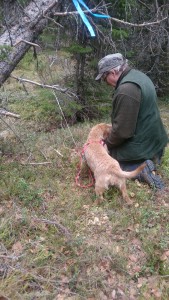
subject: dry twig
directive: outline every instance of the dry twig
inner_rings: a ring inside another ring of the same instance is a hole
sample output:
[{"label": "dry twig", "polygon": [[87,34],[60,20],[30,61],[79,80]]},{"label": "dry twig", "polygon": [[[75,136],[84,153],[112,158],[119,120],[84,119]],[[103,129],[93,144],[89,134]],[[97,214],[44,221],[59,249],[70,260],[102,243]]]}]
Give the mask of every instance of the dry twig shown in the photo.
[{"label": "dry twig", "polygon": [[20,163],[23,165],[41,165],[52,164],[52,162],[41,162],[35,163],[31,162],[33,163],[29,162],[27,163]]},{"label": "dry twig", "polygon": [[59,231],[63,234],[69,239],[71,238],[71,234],[68,229],[61,224],[57,221],[56,220],[52,221],[47,219],[41,219],[34,217],[33,216],[33,220],[38,222],[42,222],[47,224],[49,225],[53,225],[57,227]]}]

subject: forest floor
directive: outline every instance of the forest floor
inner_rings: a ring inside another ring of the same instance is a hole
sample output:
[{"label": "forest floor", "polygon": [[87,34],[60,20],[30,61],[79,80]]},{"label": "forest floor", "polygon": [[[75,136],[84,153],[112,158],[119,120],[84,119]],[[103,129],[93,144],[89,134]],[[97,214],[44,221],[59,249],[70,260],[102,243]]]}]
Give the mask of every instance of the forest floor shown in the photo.
[{"label": "forest floor", "polygon": [[[125,204],[118,189],[111,187],[105,194],[105,201],[97,205],[93,186],[89,188],[82,188],[76,185],[75,180],[80,159],[80,150],[85,142],[90,129],[95,123],[106,122],[104,120],[87,121],[68,128],[57,128],[50,123],[50,112],[46,113],[47,103],[36,97],[36,87],[28,94],[22,89],[18,89],[11,79],[2,92],[7,94],[9,100],[8,107],[11,111],[20,114],[21,118],[0,117],[0,137],[1,145],[0,170],[0,299],[23,300],[39,299],[44,300],[132,300],[169,300],[169,195],[159,195],[145,184],[141,184],[136,181],[127,181],[128,192],[134,203],[129,209]],[[167,147],[164,155],[162,164],[158,171],[168,186],[169,182],[169,147]],[[169,132],[169,103],[159,103],[160,109],[163,121]],[[89,178],[81,178],[83,184],[89,184]],[[44,104],[46,115],[40,110]]]}]

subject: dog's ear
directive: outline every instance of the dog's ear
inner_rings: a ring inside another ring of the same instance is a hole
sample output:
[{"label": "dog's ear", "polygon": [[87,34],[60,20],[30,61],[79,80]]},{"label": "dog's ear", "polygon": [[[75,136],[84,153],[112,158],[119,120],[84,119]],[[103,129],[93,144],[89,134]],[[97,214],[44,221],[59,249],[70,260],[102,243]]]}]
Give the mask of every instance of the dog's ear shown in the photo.
[{"label": "dog's ear", "polygon": [[103,132],[103,138],[106,139],[110,133],[112,128],[112,125],[108,124],[105,124]]}]

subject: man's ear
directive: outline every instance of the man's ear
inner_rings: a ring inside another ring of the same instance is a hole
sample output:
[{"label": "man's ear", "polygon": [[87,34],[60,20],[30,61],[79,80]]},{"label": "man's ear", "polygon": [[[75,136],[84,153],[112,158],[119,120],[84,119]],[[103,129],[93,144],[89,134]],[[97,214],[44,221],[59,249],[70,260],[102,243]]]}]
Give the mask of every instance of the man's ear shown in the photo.
[{"label": "man's ear", "polygon": [[112,69],[109,73],[113,74],[114,76],[116,72],[114,72],[116,71]]}]

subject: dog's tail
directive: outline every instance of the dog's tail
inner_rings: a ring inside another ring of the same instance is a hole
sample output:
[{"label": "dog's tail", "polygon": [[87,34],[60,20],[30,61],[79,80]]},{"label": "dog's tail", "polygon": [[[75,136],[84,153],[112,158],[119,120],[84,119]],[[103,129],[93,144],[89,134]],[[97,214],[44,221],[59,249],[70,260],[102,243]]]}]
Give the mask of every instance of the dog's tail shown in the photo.
[{"label": "dog's tail", "polygon": [[145,162],[142,164],[136,169],[132,171],[123,171],[123,169],[120,175],[125,178],[133,178],[137,176],[144,168],[145,166],[146,168],[146,164]]}]

